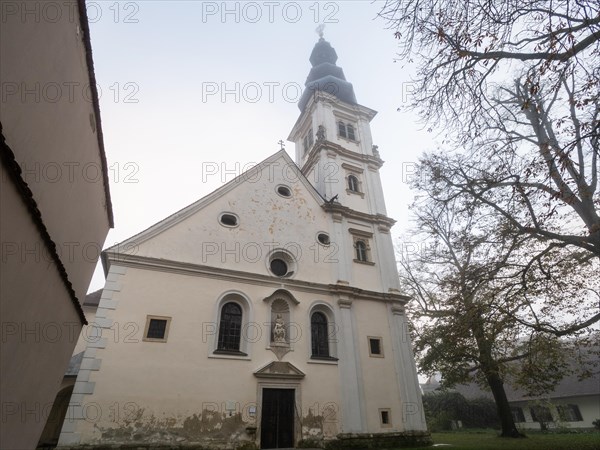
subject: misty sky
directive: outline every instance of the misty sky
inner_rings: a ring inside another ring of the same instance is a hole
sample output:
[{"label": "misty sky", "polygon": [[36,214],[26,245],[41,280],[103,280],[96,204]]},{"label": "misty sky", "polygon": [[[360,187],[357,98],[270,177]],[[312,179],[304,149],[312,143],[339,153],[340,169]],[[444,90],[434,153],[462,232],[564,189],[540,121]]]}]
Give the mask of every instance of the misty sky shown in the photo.
[{"label": "misty sky", "polygon": [[[397,112],[411,90],[410,76],[413,67],[394,61],[397,46],[392,33],[382,19],[375,19],[382,2],[359,1],[337,2],[232,2],[172,1],[110,2],[87,2],[95,69],[101,94],[100,103],[115,223],[106,240],[105,248],[134,235],[207,194],[235,176],[244,168],[261,161],[279,149],[277,141],[286,139],[300,112],[296,103],[310,69],[309,55],[318,38],[314,28],[325,22],[325,37],[337,51],[339,64],[354,88],[358,102],[379,112],[372,122],[373,139],[385,162],[381,172],[388,214],[399,222],[393,229],[394,243],[409,226],[407,207],[413,196],[405,182],[420,154],[434,148],[433,136],[425,131],[414,114]],[[97,269],[89,291],[103,287],[103,273]],[[219,173],[208,176],[205,169],[219,167]],[[294,159],[293,144],[286,141],[286,149]]]}]

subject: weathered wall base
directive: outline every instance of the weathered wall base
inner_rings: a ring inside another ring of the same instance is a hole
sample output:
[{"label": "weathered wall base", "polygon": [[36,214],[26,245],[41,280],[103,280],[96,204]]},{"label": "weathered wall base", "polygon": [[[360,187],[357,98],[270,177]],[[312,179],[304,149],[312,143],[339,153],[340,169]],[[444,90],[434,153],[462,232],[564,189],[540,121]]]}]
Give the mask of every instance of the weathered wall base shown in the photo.
[{"label": "weathered wall base", "polygon": [[198,443],[172,444],[157,444],[141,443],[119,444],[113,444],[103,445],[99,444],[87,445],[81,445],[70,447],[57,447],[61,450],[147,450],[212,450],[224,448],[234,450],[258,450],[258,448],[254,442],[238,442],[233,447],[231,443],[226,447],[215,446],[212,444],[207,444],[203,445]]},{"label": "weathered wall base", "polygon": [[358,449],[362,450],[373,449],[390,449],[428,446],[433,443],[429,432],[417,431],[408,432],[386,433],[364,433],[356,434],[352,433],[344,434],[339,434],[336,439],[325,443],[326,450],[341,450]]},{"label": "weathered wall base", "polygon": [[[414,431],[416,432],[384,433],[340,434],[333,440],[307,439],[299,442],[296,448],[323,448],[327,450],[344,450],[357,449],[361,450],[376,449],[393,449],[429,446],[433,443],[429,432]],[[192,443],[155,444],[141,443],[97,445],[83,445],[72,447],[60,447],[60,450],[110,450],[114,449],[157,450],[177,449],[184,450],[212,450],[217,449],[240,450],[258,450],[258,446],[254,442],[248,441],[241,441],[233,443],[221,443],[213,442],[208,444]]]},{"label": "weathered wall base", "polygon": [[[213,450],[218,447],[208,446],[203,446],[199,444],[164,445],[150,444],[125,444],[123,445],[84,445],[73,447],[58,447],[62,450],[140,450]],[[258,450],[258,447],[253,443],[246,443],[236,447],[231,447],[231,449],[238,450]]]}]

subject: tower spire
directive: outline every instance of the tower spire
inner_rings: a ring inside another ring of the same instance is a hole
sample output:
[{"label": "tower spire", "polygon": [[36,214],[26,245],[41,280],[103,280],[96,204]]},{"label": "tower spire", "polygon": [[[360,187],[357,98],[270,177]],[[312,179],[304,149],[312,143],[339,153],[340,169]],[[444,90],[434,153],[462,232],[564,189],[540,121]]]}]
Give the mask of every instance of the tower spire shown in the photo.
[{"label": "tower spire", "polygon": [[317,91],[328,93],[349,104],[357,104],[352,84],[346,81],[342,68],[337,66],[336,62],[338,58],[335,50],[328,41],[323,38],[324,25],[320,24],[316,30],[320,37],[313,49],[309,58],[312,68],[305,83],[305,90],[299,102],[299,109],[303,111],[310,97]]}]

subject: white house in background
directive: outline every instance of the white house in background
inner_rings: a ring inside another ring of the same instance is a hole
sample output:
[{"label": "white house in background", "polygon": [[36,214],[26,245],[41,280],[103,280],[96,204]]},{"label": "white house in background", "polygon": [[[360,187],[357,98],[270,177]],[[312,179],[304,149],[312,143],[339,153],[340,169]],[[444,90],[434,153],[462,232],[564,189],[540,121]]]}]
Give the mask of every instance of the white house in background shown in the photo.
[{"label": "white house in background", "polygon": [[[511,387],[509,383],[505,384],[506,393],[508,398],[516,425],[520,428],[527,429],[540,429],[542,423],[549,428],[564,426],[571,428],[594,428],[593,422],[600,419],[600,372],[592,362],[589,368],[592,375],[581,380],[576,373],[565,377],[555,386],[553,391],[541,397],[533,397],[525,395],[524,391]],[[482,390],[475,382],[467,385],[459,385],[452,388],[468,399],[483,397],[492,398],[491,392]]]},{"label": "white house in background", "polygon": [[346,81],[333,47],[321,37],[310,55],[312,67],[300,105],[301,113],[288,138],[295,143],[296,163],[282,150],[205,197],[128,240],[102,253],[107,278],[95,319],[101,338],[88,341],[58,446],[149,443],[167,445],[199,444],[214,448],[287,448],[309,443],[358,448],[376,444],[387,448],[429,442],[404,308],[408,298],[401,294],[390,232],[395,220],[387,217],[379,172],[383,163],[371,137],[370,123],[376,112],[356,102],[352,85]]}]

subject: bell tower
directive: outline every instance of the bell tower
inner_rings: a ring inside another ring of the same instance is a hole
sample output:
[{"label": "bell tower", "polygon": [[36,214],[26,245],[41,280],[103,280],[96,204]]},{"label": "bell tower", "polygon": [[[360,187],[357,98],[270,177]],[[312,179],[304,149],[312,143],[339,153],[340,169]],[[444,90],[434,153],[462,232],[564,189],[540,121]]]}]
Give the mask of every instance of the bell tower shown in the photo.
[{"label": "bell tower", "polygon": [[344,433],[366,433],[378,428],[371,419],[376,408],[372,400],[381,385],[377,378],[367,380],[369,371],[383,370],[384,366],[378,364],[377,355],[365,352],[365,334],[389,333],[391,352],[384,360],[391,379],[396,379],[397,394],[386,397],[385,402],[393,402],[396,411],[403,411],[397,429],[426,434],[426,429],[414,359],[407,334],[408,326],[404,306],[409,297],[401,295],[390,229],[396,222],[387,216],[379,170],[384,164],[372,138],[370,124],[377,112],[358,103],[351,83],[347,81],[341,67],[337,66],[337,54],[331,44],[324,39],[322,30],[309,58],[312,67],[305,83],[306,88],[299,102],[300,115],[287,139],[295,143],[295,159],[302,172],[325,200],[323,207],[330,215],[331,246],[335,246],[335,264],[330,264],[331,288],[340,322],[339,347],[339,365],[341,377],[341,428]]},{"label": "bell tower", "polygon": [[[377,112],[358,103],[351,83],[347,81],[342,68],[336,65],[338,57],[334,48],[321,36],[323,32],[315,45],[309,59],[312,66],[305,83],[305,89],[298,105],[301,112],[288,138],[295,143],[295,155],[296,163],[303,173],[327,202],[326,208],[333,212],[335,222],[341,224],[335,234],[344,260],[377,265],[378,290],[398,292],[399,286],[390,231],[395,221],[387,216],[379,170],[383,164],[377,146],[373,145],[370,124]],[[337,281],[355,284],[358,280],[354,265],[338,264]],[[360,237],[369,236],[368,240]]]},{"label": "bell tower", "polygon": [[342,68],[336,65],[338,57],[334,48],[321,36],[309,58],[312,67],[305,83],[305,90],[298,104],[301,113],[289,136],[288,140],[295,142],[295,160],[302,171],[326,200],[333,200],[362,213],[386,215],[386,211],[379,173],[379,169],[383,164],[378,151],[372,140],[370,122],[378,112],[357,103],[353,87],[346,79]]}]

